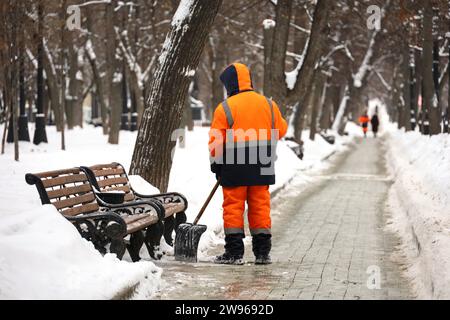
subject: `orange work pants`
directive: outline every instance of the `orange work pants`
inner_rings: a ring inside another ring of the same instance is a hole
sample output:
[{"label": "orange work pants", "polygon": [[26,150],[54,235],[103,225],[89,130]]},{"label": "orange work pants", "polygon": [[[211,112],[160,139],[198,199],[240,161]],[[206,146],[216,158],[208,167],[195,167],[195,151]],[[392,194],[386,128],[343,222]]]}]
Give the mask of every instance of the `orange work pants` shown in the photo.
[{"label": "orange work pants", "polygon": [[223,187],[223,197],[224,195],[223,210],[224,226],[225,234],[244,234],[244,221],[245,201],[248,205],[248,218],[251,235],[262,234],[271,234],[270,200],[269,186],[265,185],[266,186],[249,186],[227,187]]}]

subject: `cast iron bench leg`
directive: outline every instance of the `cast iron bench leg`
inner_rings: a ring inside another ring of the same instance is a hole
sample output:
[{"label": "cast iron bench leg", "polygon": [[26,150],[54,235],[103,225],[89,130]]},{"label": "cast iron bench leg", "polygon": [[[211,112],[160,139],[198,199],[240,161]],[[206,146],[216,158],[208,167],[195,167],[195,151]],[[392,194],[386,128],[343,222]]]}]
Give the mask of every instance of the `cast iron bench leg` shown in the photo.
[{"label": "cast iron bench leg", "polygon": [[130,235],[130,242],[127,246],[128,251],[133,262],[136,262],[142,259],[140,257],[139,254],[140,250],[144,243],[144,235],[142,231],[138,231],[133,233]]},{"label": "cast iron bench leg", "polygon": [[176,213],[175,218],[175,222],[174,229],[175,227],[175,232],[177,232],[178,226],[181,224],[186,223],[187,219],[185,212],[178,212],[180,213]]},{"label": "cast iron bench leg", "polygon": [[110,252],[116,254],[118,259],[121,260],[126,250],[126,246],[124,241],[123,238],[114,238],[116,239],[112,239],[110,246]]},{"label": "cast iron bench leg", "polygon": [[175,224],[175,219],[173,215],[168,217],[164,219],[164,238],[167,244],[171,246],[173,246],[172,232],[173,232]]},{"label": "cast iron bench leg", "polygon": [[158,221],[157,223],[147,227],[145,237],[145,244],[149,253],[152,258],[156,260],[160,260],[162,256],[161,252],[159,252],[160,240],[163,235],[164,231],[164,226],[162,222],[163,221]]}]

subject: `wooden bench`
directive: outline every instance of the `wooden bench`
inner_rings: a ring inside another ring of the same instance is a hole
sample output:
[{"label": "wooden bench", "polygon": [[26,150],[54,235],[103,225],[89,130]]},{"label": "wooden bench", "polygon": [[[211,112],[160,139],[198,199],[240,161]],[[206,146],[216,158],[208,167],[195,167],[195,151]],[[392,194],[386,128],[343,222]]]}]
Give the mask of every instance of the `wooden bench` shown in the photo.
[{"label": "wooden bench", "polygon": [[80,167],[86,174],[93,187],[99,206],[109,208],[108,200],[104,198],[105,192],[124,192],[124,204],[134,201],[156,201],[163,205],[164,217],[164,227],[162,233],[167,243],[172,246],[173,242],[172,234],[179,224],[186,222],[186,216],[185,211],[188,205],[187,199],[181,194],[174,192],[150,195],[145,195],[137,192],[132,188],[125,170],[121,164],[115,162],[113,163],[96,165],[89,167]]},{"label": "wooden bench", "polygon": [[42,204],[53,204],[57,210],[75,226],[80,233],[82,237],[92,242],[97,250],[104,254],[108,251],[108,245],[110,253],[115,253],[120,260],[123,256],[127,248],[133,261],[139,261],[139,251],[144,243],[152,257],[159,257],[154,253],[158,250],[164,216],[164,207],[157,201],[152,200],[146,201],[128,201],[123,204],[125,194],[118,192],[108,193],[104,196],[109,199],[114,199],[115,204],[100,206],[96,198],[103,196],[95,192],[86,175],[79,167],[31,174],[26,174],[25,179],[28,184],[35,185],[39,193]]}]

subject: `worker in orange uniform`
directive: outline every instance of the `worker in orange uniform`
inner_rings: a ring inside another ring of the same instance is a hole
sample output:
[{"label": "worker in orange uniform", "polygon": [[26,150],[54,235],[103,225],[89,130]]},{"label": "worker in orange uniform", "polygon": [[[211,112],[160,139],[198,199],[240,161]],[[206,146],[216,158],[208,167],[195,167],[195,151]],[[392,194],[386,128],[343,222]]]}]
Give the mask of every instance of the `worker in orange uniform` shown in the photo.
[{"label": "worker in orange uniform", "polygon": [[363,130],[364,136],[365,137],[367,136],[368,126],[368,124],[370,120],[367,114],[367,112],[366,112],[361,116],[359,118],[359,122],[361,125]]},{"label": "worker in orange uniform", "polygon": [[209,146],[212,160],[211,169],[220,181],[224,195],[223,210],[225,241],[225,253],[215,258],[214,263],[243,265],[244,243],[244,213],[246,201],[248,206],[248,218],[250,230],[252,237],[252,246],[256,264],[270,264],[271,236],[270,199],[269,186],[275,183],[275,176],[274,165],[276,154],[276,142],[287,133],[287,124],[275,102],[254,91],[249,70],[243,63],[233,63],[224,70],[220,77],[227,91],[228,98],[217,106],[211,126]]}]

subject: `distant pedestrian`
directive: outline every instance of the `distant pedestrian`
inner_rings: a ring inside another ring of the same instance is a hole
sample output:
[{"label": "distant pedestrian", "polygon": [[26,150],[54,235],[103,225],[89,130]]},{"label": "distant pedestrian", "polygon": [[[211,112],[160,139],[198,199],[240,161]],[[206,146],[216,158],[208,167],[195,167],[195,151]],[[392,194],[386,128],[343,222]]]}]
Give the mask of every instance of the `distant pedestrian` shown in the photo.
[{"label": "distant pedestrian", "polygon": [[359,117],[359,122],[361,125],[363,130],[364,136],[365,137],[367,136],[368,126],[369,120],[369,118],[366,111],[362,116]]},{"label": "distant pedestrian", "polygon": [[377,113],[376,113],[372,116],[371,120],[371,124],[373,133],[375,138],[377,137],[377,135],[379,124],[379,119],[377,115]]}]

